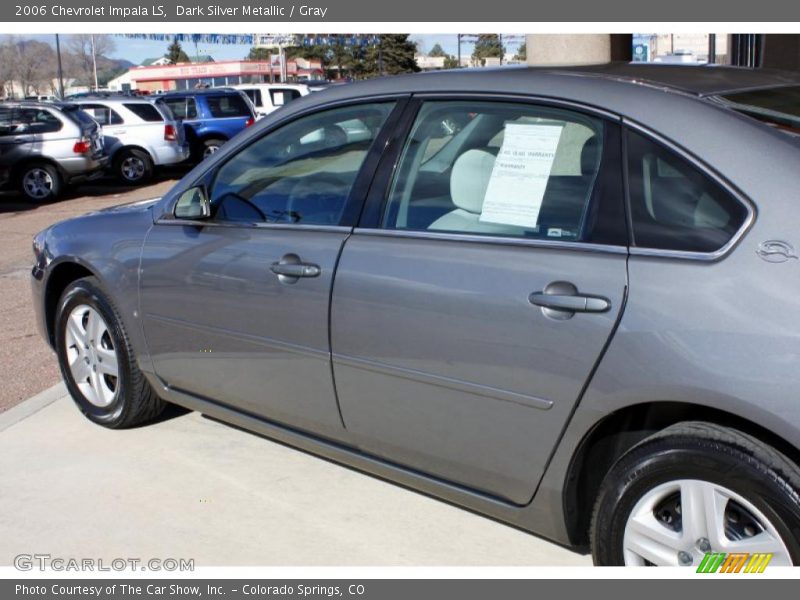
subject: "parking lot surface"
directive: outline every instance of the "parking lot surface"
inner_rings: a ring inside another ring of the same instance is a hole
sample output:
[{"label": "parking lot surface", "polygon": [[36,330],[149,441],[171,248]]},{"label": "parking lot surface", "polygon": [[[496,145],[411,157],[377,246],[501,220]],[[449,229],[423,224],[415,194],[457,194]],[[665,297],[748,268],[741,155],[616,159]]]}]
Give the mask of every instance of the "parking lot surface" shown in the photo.
[{"label": "parking lot surface", "polygon": [[0,415],[0,555],[0,565],[11,565],[16,554],[48,553],[55,557],[113,558],[194,558],[196,566],[377,565],[591,565],[591,560],[518,530],[405,489],[191,413],[174,410],[163,420],[151,426],[121,431],[108,430],[88,422],[79,413],[60,385]]},{"label": "parking lot surface", "polygon": [[0,193],[0,304],[4,308],[0,313],[0,382],[0,412],[53,385],[60,379],[54,354],[37,333],[34,322],[29,279],[33,258],[31,247],[32,235],[56,222],[105,207],[159,196],[169,189],[185,170],[176,169],[165,173],[153,184],[138,188],[120,187],[111,179],[103,179],[81,187],[57,202],[38,206],[27,202],[19,194],[8,192]]}]

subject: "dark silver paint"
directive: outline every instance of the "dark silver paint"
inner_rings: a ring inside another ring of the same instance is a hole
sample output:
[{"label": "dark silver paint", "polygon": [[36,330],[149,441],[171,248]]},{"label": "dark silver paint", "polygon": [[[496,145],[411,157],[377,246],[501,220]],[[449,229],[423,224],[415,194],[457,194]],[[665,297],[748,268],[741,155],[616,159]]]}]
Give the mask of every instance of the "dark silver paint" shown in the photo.
[{"label": "dark silver paint", "polygon": [[[245,132],[199,166],[159,202],[105,211],[56,225],[41,236],[45,256],[34,270],[35,305],[44,331],[48,279],[64,265],[77,263],[96,275],[116,299],[143,372],[166,399],[330,457],[567,544],[571,543],[564,497],[570,463],[583,438],[605,417],[633,405],[668,402],[707,407],[740,416],[800,449],[800,374],[799,261],[768,265],[756,252],[762,240],[797,241],[800,146],[784,135],[713,103],[620,77],[590,71],[535,69],[448,73],[386,79],[332,89],[297,100]],[[477,95],[475,90],[490,90],[493,96],[582,105],[658,134],[753,205],[749,223],[727,249],[704,262],[679,254],[571,244],[489,240],[477,236],[396,234],[355,229],[202,227],[169,219],[174,201],[215,165],[267,130],[306,111],[363,97],[397,97],[408,94]],[[609,300],[610,310],[553,320],[528,299],[558,281],[569,281],[580,293]],[[319,276],[281,282],[270,266],[290,254],[319,269]]]}]

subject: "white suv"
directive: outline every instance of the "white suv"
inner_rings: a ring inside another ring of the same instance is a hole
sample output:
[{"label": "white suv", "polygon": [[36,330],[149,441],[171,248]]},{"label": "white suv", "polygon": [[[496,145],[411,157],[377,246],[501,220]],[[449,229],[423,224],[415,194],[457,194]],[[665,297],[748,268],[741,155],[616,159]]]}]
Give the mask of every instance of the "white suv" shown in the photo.
[{"label": "white suv", "polygon": [[229,87],[243,91],[250,99],[253,103],[259,117],[263,117],[290,102],[290,101],[309,94],[309,89],[307,85],[303,84],[277,84],[256,83],[252,84],[240,84],[229,86]]},{"label": "white suv", "polygon": [[182,162],[189,157],[190,149],[185,137],[183,126],[166,108],[152,103],[144,99],[127,97],[108,97],[99,96],[80,98],[73,101],[102,126],[106,152],[111,158],[111,170],[123,183],[137,185],[145,183],[151,178],[156,166],[170,165]]}]

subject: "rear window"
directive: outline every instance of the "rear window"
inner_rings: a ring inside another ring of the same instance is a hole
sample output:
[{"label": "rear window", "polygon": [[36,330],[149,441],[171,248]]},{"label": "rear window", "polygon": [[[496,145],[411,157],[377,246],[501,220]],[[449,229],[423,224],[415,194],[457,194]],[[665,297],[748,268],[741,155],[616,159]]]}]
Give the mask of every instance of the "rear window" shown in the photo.
[{"label": "rear window", "polygon": [[289,88],[283,88],[279,89],[272,89],[270,90],[273,106],[282,106],[294,99],[299,98],[301,94],[298,90]]},{"label": "rear window", "polygon": [[785,87],[757,90],[724,95],[720,98],[733,109],[758,119],[780,129],[785,130],[796,135],[800,135],[800,86]]},{"label": "rear window", "polygon": [[144,121],[153,122],[160,122],[164,120],[164,118],[154,106],[148,103],[126,103],[122,105]]},{"label": "rear window", "polygon": [[252,117],[252,113],[245,99],[241,96],[237,94],[232,94],[228,95],[212,96],[207,97],[207,102],[210,113],[215,118],[246,117]]},{"label": "rear window", "polygon": [[83,111],[78,105],[66,105],[62,107],[63,112],[74,121],[80,124],[87,125],[97,125],[94,119]]}]

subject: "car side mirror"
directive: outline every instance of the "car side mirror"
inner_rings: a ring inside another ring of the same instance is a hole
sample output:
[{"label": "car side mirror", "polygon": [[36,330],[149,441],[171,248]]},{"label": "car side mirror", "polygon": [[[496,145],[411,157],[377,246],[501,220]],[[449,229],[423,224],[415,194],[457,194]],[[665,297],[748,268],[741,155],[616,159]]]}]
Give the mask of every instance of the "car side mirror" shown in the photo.
[{"label": "car side mirror", "polygon": [[206,219],[211,216],[211,208],[209,199],[203,186],[196,186],[187,190],[179,197],[174,209],[174,216],[178,219],[195,220]]}]

